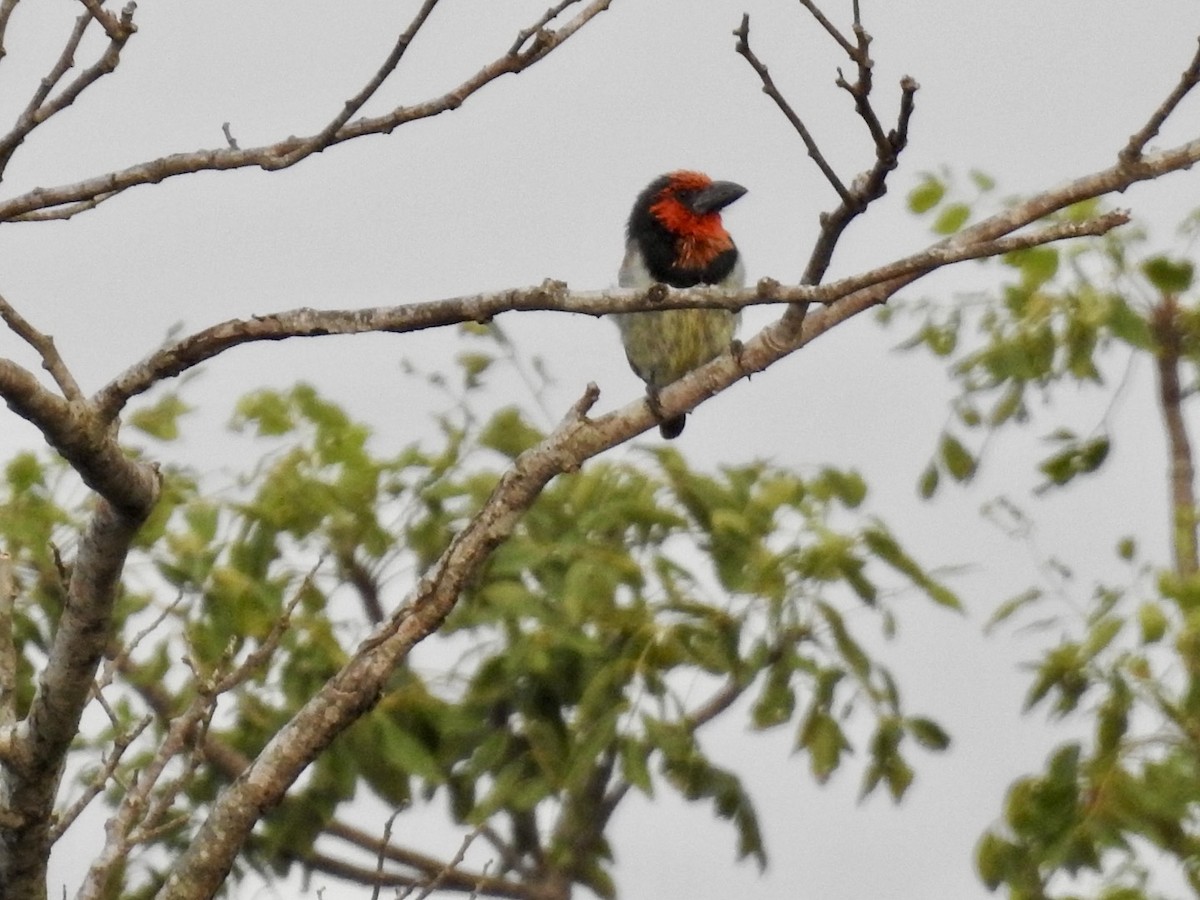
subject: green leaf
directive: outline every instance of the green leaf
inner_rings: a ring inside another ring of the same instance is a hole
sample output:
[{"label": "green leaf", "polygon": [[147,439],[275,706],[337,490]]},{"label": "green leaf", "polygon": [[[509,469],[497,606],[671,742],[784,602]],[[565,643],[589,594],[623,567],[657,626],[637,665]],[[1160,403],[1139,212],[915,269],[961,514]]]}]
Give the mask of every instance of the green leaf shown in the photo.
[{"label": "green leaf", "polygon": [[1062,450],[1039,463],[1039,470],[1047,477],[1048,483],[1042,488],[1065,485],[1079,475],[1093,473],[1103,465],[1111,449],[1111,442],[1105,434],[1084,443],[1071,442]]},{"label": "green leaf", "polygon": [[971,210],[969,206],[963,203],[952,203],[943,208],[933,223],[932,229],[936,234],[949,235],[958,232],[965,224],[970,216]]},{"label": "green leaf", "polygon": [[1159,603],[1146,602],[1139,606],[1137,616],[1142,642],[1148,644],[1156,643],[1162,639],[1170,625],[1169,620]]},{"label": "green leaf", "polygon": [[1133,308],[1124,298],[1119,296],[1114,298],[1108,309],[1107,319],[1105,323],[1115,337],[1139,350],[1149,350],[1154,345],[1150,325],[1144,316]]},{"label": "green leaf", "polygon": [[921,717],[912,717],[905,720],[905,725],[908,730],[921,745],[931,750],[942,751],[948,748],[951,741],[950,737],[939,724],[930,719]]},{"label": "green leaf", "polygon": [[891,534],[883,530],[882,526],[876,526],[864,530],[863,535],[864,541],[870,549],[880,560],[908,578],[938,604],[956,610],[962,610],[961,601],[954,593],[925,572],[914,559],[907,554]]},{"label": "green leaf", "polygon": [[1033,290],[1050,280],[1057,274],[1059,263],[1059,252],[1055,247],[1042,246],[1015,251],[1004,255],[1003,261],[1020,272],[1022,288]]},{"label": "green leaf", "polygon": [[985,633],[989,632],[1027,606],[1039,600],[1044,595],[1040,588],[1030,588],[1003,602],[993,614],[985,625]]},{"label": "green leaf", "polygon": [[809,753],[810,767],[814,777],[820,783],[825,783],[839,765],[843,751],[849,750],[850,746],[836,720],[825,710],[815,707],[810,710],[802,725],[797,741],[797,749],[803,749]]},{"label": "green leaf", "polygon": [[1095,623],[1090,629],[1082,650],[1085,657],[1090,659],[1095,657],[1108,647],[1121,631],[1125,623],[1125,619],[1115,616],[1106,616]]},{"label": "green leaf", "polygon": [[455,359],[462,370],[464,383],[469,388],[477,387],[481,382],[481,377],[495,361],[495,357],[489,354],[474,352],[469,353],[465,352],[459,354]]},{"label": "green leaf", "polygon": [[510,406],[498,411],[487,424],[479,436],[480,445],[497,451],[512,459],[541,440],[544,435],[537,429],[526,423],[523,415],[517,407]]},{"label": "green leaf", "polygon": [[1194,264],[1187,260],[1172,260],[1165,256],[1159,255],[1146,260],[1141,267],[1143,273],[1152,284],[1163,294],[1177,294],[1187,290],[1192,286],[1194,275]]},{"label": "green leaf", "polygon": [[296,425],[291,405],[279,392],[265,390],[246,395],[238,401],[233,422],[233,429],[239,430],[247,424],[254,424],[259,436],[278,436],[292,431]]},{"label": "green leaf", "polygon": [[14,494],[23,494],[34,487],[45,484],[45,468],[36,455],[30,452],[21,452],[12,458],[5,467],[5,479]]},{"label": "green leaf", "polygon": [[648,765],[648,749],[640,742],[627,737],[622,737],[618,743],[621,772],[622,776],[627,782],[640,790],[649,797],[653,795],[653,786]]},{"label": "green leaf", "polygon": [[163,397],[153,405],[136,410],[126,418],[127,424],[158,440],[167,441],[174,440],[179,437],[178,421],[181,416],[191,411],[191,407],[184,403],[177,394],[172,393]]},{"label": "green leaf", "polygon": [[868,677],[871,666],[870,659],[851,635],[845,625],[843,617],[831,606],[823,602],[818,602],[816,606],[831,632],[840,657],[855,675],[864,680]]},{"label": "green leaf", "polygon": [[940,180],[927,175],[923,181],[909,192],[907,200],[910,211],[916,214],[922,214],[928,211],[941,202],[945,194],[945,185]]},{"label": "green leaf", "polygon": [[956,437],[948,432],[944,432],[939,447],[939,453],[942,461],[950,475],[957,481],[962,482],[968,481],[975,473],[977,465],[976,459]]},{"label": "green leaf", "polygon": [[791,686],[789,668],[783,665],[776,665],[769,670],[763,689],[752,708],[752,720],[755,728],[764,729],[776,726],[790,719],[795,709],[796,700],[795,692]]},{"label": "green leaf", "polygon": [[995,189],[996,183],[994,179],[986,173],[976,169],[971,169],[968,175],[980,193],[986,193]]},{"label": "green leaf", "polygon": [[831,489],[834,495],[847,507],[852,509],[860,506],[867,494],[867,484],[859,473],[852,471],[843,471],[827,467],[821,470],[820,475],[821,480]]},{"label": "green leaf", "polygon": [[1131,536],[1126,536],[1119,541],[1117,547],[1117,553],[1120,559],[1130,563],[1137,555],[1137,541]]},{"label": "green leaf", "polygon": [[920,497],[927,500],[933,497],[937,490],[940,476],[937,466],[931,462],[925,469],[920,478],[918,485],[918,492]]}]

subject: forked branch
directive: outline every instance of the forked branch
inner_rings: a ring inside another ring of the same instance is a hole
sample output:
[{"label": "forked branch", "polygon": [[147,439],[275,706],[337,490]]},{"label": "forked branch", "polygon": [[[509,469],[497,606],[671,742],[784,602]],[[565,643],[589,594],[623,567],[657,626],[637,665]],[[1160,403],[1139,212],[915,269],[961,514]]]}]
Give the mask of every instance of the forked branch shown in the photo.
[{"label": "forked branch", "polygon": [[[853,41],[842,33],[811,0],[800,1],[847,55],[856,68],[857,76],[854,82],[847,81],[839,69],[836,84],[850,93],[854,100],[856,113],[863,120],[873,144],[875,159],[870,168],[856,177],[849,186],[835,174],[805,124],[776,86],[766,66],[751,49],[749,41],[749,16],[744,14],[740,27],[735,30],[737,52],[745,58],[762,83],[763,89],[797,131],[810,156],[838,194],[839,203],[832,211],[821,214],[819,234],[801,278],[801,284],[818,285],[825,275],[840,237],[852,220],[864,212],[872,202],[885,194],[887,175],[897,167],[899,155],[907,143],[907,134],[918,84],[907,76],[901,80],[900,106],[895,128],[885,131],[871,101],[873,60],[869,56],[870,36],[862,25],[857,2],[854,6]],[[807,302],[797,302],[782,317],[794,334],[800,333],[808,307]]]},{"label": "forked branch", "polygon": [[[137,30],[132,21],[136,3],[128,3],[118,18],[102,8],[96,0],[82,0],[87,9],[78,19],[52,69],[41,81],[13,128],[0,141],[0,174],[4,171],[16,150],[36,127],[75,102],[81,93],[105,75],[114,71],[119,61],[120,53],[129,38]],[[88,26],[93,21],[99,21],[110,38],[108,46],[96,62],[84,70],[57,95],[51,98],[50,94],[74,63],[74,55]]]},{"label": "forked branch", "polygon": [[[427,0],[368,84],[320,131],[308,137],[292,137],[264,146],[242,149],[231,146],[165,156],[68,185],[35,189],[0,203],[0,222],[35,221],[69,217],[90,209],[132,187],[149,184],[200,171],[222,171],[253,166],[271,170],[289,167],[316,153],[340,143],[368,135],[388,133],[405,124],[456,109],[475,93],[503,75],[519,73],[545,58],[610,5],[613,0],[590,0],[570,19],[553,30],[545,26],[549,18],[541,16],[532,41],[519,37],[514,47],[441,96],[409,106],[401,106],[379,116],[349,120],[374,92],[403,56],[407,44],[404,37],[415,35],[437,0]],[[572,0],[554,7],[555,14],[584,0]],[[32,129],[26,128],[19,135],[20,140]]]},{"label": "forked branch", "polygon": [[1200,45],[1196,54],[1189,65],[1182,74],[1178,84],[1151,116],[1146,125],[1131,137],[1129,142],[1119,155],[1120,161],[1130,163],[1139,160],[1148,142],[1155,137],[1166,120],[1184,98],[1200,81]]}]

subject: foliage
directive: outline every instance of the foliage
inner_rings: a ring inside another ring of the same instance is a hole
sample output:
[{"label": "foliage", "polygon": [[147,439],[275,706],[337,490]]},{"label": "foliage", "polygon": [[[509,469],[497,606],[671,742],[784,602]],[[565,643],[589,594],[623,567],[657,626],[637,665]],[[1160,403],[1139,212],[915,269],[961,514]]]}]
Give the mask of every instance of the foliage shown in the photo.
[{"label": "foliage", "polygon": [[[316,864],[315,840],[366,791],[396,811],[444,799],[456,824],[486,831],[504,861],[499,879],[562,877],[606,897],[615,895],[607,822],[630,788],[650,796],[665,790],[705,804],[735,829],[738,856],[766,862],[765,840],[740,777],[709,758],[699,731],[715,718],[746,713],[755,729],[790,728],[817,781],[829,779],[865,732],[864,795],[882,785],[898,801],[912,783],[911,747],[942,750],[950,740],[936,722],[905,712],[896,683],[863,641],[864,625],[895,631],[890,596],[906,585],[953,610],[959,601],[911,558],[885,524],[865,512],[867,487],[856,473],[827,468],[802,476],[762,462],[698,472],[673,448],[638,449],[554,481],[490,560],[431,646],[397,672],[375,708],[328,749],[258,833],[249,864],[282,872],[294,863]],[[422,571],[493,490],[501,465],[541,436],[524,411],[510,406],[478,421],[471,410],[498,355],[489,350],[462,355],[460,412],[439,418],[439,441],[380,453],[370,431],[308,385],[246,395],[232,422],[256,463],[237,485],[214,490],[212,476],[172,470],[160,508],[142,531],[125,579],[121,639],[104,673],[111,721],[89,737],[95,752],[126,738],[146,711],[157,719],[120,768],[127,778],[150,761],[172,718],[222,675],[254,659],[249,679],[225,696],[196,739],[216,766],[188,766],[158,793],[164,809],[153,842],[180,847],[206,803],[346,659],[414,572]],[[52,547],[55,530],[79,514],[56,500],[60,466],[25,454],[9,464],[0,530],[34,589],[22,619],[25,691],[61,601]],[[186,406],[172,395],[133,419],[154,440],[174,440]],[[161,879],[154,853],[140,855],[146,893]]]},{"label": "foliage", "polygon": [[[1053,623],[1063,634],[1036,662],[1026,706],[1047,709],[1054,717],[1085,716],[1092,739],[1065,743],[1051,756],[1043,772],[1023,778],[1010,789],[1001,822],[980,841],[976,858],[983,881],[992,889],[1005,885],[1012,899],[1091,896],[1127,900],[1160,896],[1157,877],[1174,867],[1193,893],[1200,894],[1200,580],[1197,570],[1193,455],[1183,427],[1183,411],[1193,403],[1190,389],[1200,374],[1200,327],[1191,262],[1179,253],[1141,255],[1144,234],[1135,232],[1063,247],[1042,247],[1003,258],[1007,276],[997,293],[944,305],[927,300],[908,306],[921,322],[904,347],[926,351],[943,360],[957,389],[952,420],[919,484],[922,495],[931,497],[944,478],[965,482],[1004,448],[991,438],[1007,429],[1054,426],[1044,435],[1050,450],[1037,464],[1042,480],[1038,495],[1091,484],[1085,478],[1103,469],[1117,441],[1107,415],[1086,435],[1057,425],[1054,401],[1070,388],[1110,392],[1109,412],[1119,400],[1128,368],[1142,358],[1156,374],[1156,399],[1168,431],[1168,486],[1173,489],[1171,563],[1143,557],[1133,536],[1120,540],[1114,556],[1128,571],[1120,583],[1092,582],[1089,597],[1065,611],[1053,606],[1060,591],[1029,586],[997,610],[992,624],[1035,614],[1043,626]],[[931,176],[909,196],[911,210],[933,218],[932,230],[942,233],[949,218],[960,228],[991,187],[976,179],[981,194],[962,202],[947,175]],[[1003,499],[990,507],[1020,533],[1027,533],[1036,520]],[[1084,217],[1096,213],[1092,202],[1061,214]],[[1075,587],[1070,573],[1058,566],[1060,590]],[[1162,462],[1142,460],[1147,472],[1163,471]],[[1181,234],[1194,238],[1194,217]]]}]

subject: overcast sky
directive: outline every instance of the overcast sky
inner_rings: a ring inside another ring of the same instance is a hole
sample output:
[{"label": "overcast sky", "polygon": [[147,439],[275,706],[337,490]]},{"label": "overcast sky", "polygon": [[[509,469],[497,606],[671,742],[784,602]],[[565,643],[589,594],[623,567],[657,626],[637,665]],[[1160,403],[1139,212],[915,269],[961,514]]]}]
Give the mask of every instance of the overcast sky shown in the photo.
[{"label": "overcast sky", "polygon": [[[689,166],[750,189],[726,216],[753,278],[796,279],[833,194],[734,47],[731,31],[749,11],[752,43],[845,181],[870,162],[871,148],[834,71],[847,63],[795,0],[615,0],[611,9],[535,69],[494,83],[451,114],[332,149],[285,173],[215,172],[135,189],[74,221],[0,229],[0,293],[55,339],[86,389],[93,389],[154,348],[168,331],[301,306],[344,308],[418,301],[559,278],[582,290],[614,285],[628,209],[636,193],[659,172]],[[1050,747],[1070,733],[1019,713],[1026,680],[1016,667],[1038,644],[1008,631],[983,639],[980,626],[997,604],[1036,577],[1027,551],[979,519],[979,506],[1002,491],[1026,503],[1033,480],[1015,462],[929,504],[917,502],[914,484],[947,417],[948,390],[932,363],[891,350],[901,337],[862,319],[839,328],[780,365],[706,404],[692,417],[679,446],[700,465],[767,459],[808,472],[827,462],[860,469],[873,485],[869,509],[890,523],[926,565],[967,565],[953,581],[970,606],[965,618],[915,604],[901,612],[899,638],[885,649],[911,708],[942,720],[956,740],[948,755],[918,758],[918,782],[899,810],[881,797],[855,804],[861,765],[852,760],[827,788],[813,786],[803,759],[789,757],[790,733],[746,737],[739,724],[705,736],[714,755],[743,774],[761,812],[771,864],[766,874],[734,862],[732,833],[702,806],[632,803],[615,821],[618,887],[630,900],[729,897],[921,900],[988,896],[973,874],[972,850],[1015,776],[1038,769]],[[1029,193],[1106,165],[1171,88],[1194,51],[1200,20],[1197,0],[1012,0],[979,4],[952,0],[861,0],[877,63],[875,101],[886,124],[894,117],[902,74],[921,82],[907,150],[888,196],[843,239],[831,278],[882,263],[929,242],[922,226],[904,212],[904,196],[926,170],[985,170],[1006,194]],[[221,145],[223,121],[244,147],[317,131],[378,67],[416,3],[219,0],[186,4],[143,0],[119,70],[28,141],[10,168],[3,195],[69,182],[166,153]],[[401,358],[432,369],[454,352],[450,337],[431,333],[258,345],[220,357],[188,389],[188,400],[202,407],[172,459],[214,469],[224,466],[222,429],[238,393],[305,377],[378,429],[381,449],[410,441],[437,403],[399,375]],[[1137,371],[1114,425],[1136,439],[1117,444],[1103,490],[1070,491],[1040,508],[1040,544],[1082,570],[1107,565],[1117,536],[1138,532],[1158,558],[1166,559],[1162,442],[1150,402],[1150,371]],[[503,51],[549,0],[445,0],[368,114],[439,93]],[[557,380],[547,399],[555,418],[594,380],[607,410],[640,394],[609,322],[537,313],[500,320],[524,350],[542,355]],[[9,28],[0,80],[0,118],[12,121],[57,54],[78,3],[45,0],[20,5]],[[1117,199],[1168,239],[1172,223],[1197,203],[1196,174],[1184,173]],[[53,872],[71,887],[98,836],[94,817],[68,835]],[[972,264],[918,284],[912,296],[987,288],[995,274]],[[1196,136],[1200,107],[1193,97],[1166,130],[1160,146]],[[0,428],[0,450],[39,446],[38,434],[9,414]],[[1083,394],[1062,416],[1090,428],[1107,401]],[[0,353],[37,368],[27,348],[3,332]],[[1011,438],[999,448],[1031,463],[1038,444]],[[321,878],[325,900],[365,896]],[[824,11],[845,25],[849,0],[827,0]],[[743,334],[772,315],[760,309],[747,315]],[[458,842],[450,833],[433,850],[452,855]],[[244,897],[290,894],[246,887]]]}]

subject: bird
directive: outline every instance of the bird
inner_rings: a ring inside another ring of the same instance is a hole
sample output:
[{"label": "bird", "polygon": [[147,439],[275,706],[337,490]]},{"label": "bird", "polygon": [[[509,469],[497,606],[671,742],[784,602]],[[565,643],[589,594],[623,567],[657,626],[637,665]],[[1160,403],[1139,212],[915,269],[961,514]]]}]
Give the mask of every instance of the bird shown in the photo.
[{"label": "bird", "polygon": [[[627,226],[625,255],[619,271],[619,286],[645,289],[657,283],[680,289],[705,284],[732,289],[744,286],[745,274],[741,255],[721,220],[721,211],[746,193],[748,189],[731,181],[716,181],[698,171],[680,170],[657,177],[636,198]],[[631,369],[646,383],[648,402],[656,412],[658,391],[730,348],[741,314],[716,308],[710,309],[677,309],[616,314],[615,318]],[[659,420],[659,430],[664,439],[675,439],[684,429],[685,414]]]}]

